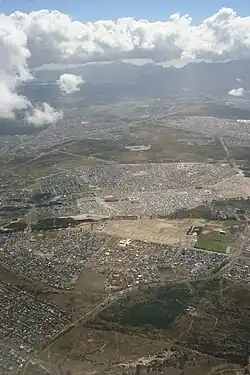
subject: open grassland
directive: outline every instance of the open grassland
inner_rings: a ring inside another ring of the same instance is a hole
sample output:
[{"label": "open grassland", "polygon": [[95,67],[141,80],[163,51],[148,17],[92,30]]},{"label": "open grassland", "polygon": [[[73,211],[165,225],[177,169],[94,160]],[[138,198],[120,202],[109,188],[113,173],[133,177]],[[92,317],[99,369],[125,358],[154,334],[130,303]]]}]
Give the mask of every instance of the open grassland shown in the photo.
[{"label": "open grassland", "polygon": [[233,236],[230,234],[221,234],[217,232],[211,232],[213,233],[199,235],[198,242],[197,240],[196,247],[198,248],[207,250],[211,251],[222,252],[226,252],[228,248],[230,248],[231,242],[232,244]]},{"label": "open grassland", "polygon": [[114,330],[120,332],[131,332],[165,342],[172,342],[191,349],[243,365],[248,364],[248,349],[249,323],[250,317],[246,301],[249,296],[249,289],[239,285],[237,287],[217,280],[194,282],[189,284],[181,283],[147,290],[128,297],[123,304],[118,303],[98,315],[94,322],[87,324],[92,328],[110,331]]},{"label": "open grassland", "polygon": [[[113,139],[96,140],[94,139],[82,139],[76,142],[64,146],[61,150],[69,155],[91,156],[101,160],[111,161],[117,163],[123,163],[128,164],[132,163],[173,162],[207,162],[207,160],[216,161],[221,161],[225,159],[225,153],[219,141],[213,138],[200,135],[195,132],[178,129],[165,126],[145,123],[141,123],[130,127],[127,135],[121,135]],[[135,151],[128,148],[141,145],[150,145],[150,148],[140,151]]]}]

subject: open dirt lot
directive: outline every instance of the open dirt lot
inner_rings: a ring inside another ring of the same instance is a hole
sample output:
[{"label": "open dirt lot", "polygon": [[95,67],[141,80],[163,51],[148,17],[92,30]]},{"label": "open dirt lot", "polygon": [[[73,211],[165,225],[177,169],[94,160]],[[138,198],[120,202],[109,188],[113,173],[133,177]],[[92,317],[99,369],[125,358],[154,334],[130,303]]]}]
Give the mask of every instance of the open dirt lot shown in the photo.
[{"label": "open dirt lot", "polygon": [[[97,232],[103,232],[115,236],[125,238],[135,239],[147,242],[153,242],[171,245],[181,244],[183,246],[194,246],[196,242],[196,238],[190,235],[186,235],[186,233],[191,226],[199,226],[205,228],[206,233],[212,230],[217,231],[224,227],[220,221],[215,222],[211,222],[201,219],[187,219],[177,220],[155,219],[151,219],[143,218],[145,219],[131,220],[111,220],[100,225],[96,224],[91,228]],[[89,230],[89,226],[85,225],[82,228]]]},{"label": "open dirt lot", "polygon": [[[46,364],[47,369],[56,373],[68,374],[67,369],[73,375],[87,374],[105,375],[103,374],[116,375],[125,373],[130,374],[135,374],[137,364],[145,364],[141,369],[141,375],[153,372],[148,370],[153,362],[157,362],[162,367],[155,370],[154,374],[175,375],[180,374],[180,369],[176,364],[181,356],[178,349],[174,348],[170,351],[170,342],[157,340],[153,340],[135,335],[122,334],[116,331],[110,331],[108,332],[90,329],[83,327],[77,327],[52,345],[40,355],[40,364]],[[213,358],[205,355],[193,352],[193,361],[185,363],[185,374],[191,375],[203,375],[204,373],[219,374],[221,370],[226,369],[226,374],[236,374],[231,371],[233,366],[222,360]],[[26,375],[40,375],[33,366],[28,366]],[[169,356],[169,363],[163,366],[163,361]],[[158,360],[156,353],[158,353]]]},{"label": "open dirt lot", "polygon": [[180,243],[187,244],[191,244],[193,240],[191,236],[187,236],[186,232],[192,224],[193,226],[192,221],[188,220],[184,221],[169,221],[162,219],[150,220],[152,219],[142,219],[140,220],[133,220],[111,221],[107,222],[106,227],[102,230],[106,232],[106,233],[118,236],[150,242],[156,242],[168,244],[176,244]]}]

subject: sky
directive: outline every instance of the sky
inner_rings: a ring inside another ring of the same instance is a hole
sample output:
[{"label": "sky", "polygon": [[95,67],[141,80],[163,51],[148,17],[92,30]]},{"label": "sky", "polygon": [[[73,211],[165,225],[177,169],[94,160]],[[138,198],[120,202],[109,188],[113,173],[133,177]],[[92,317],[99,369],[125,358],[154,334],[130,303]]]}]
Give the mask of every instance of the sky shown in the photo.
[{"label": "sky", "polygon": [[137,19],[160,20],[167,20],[170,15],[177,12],[184,14],[188,13],[193,19],[194,24],[201,22],[205,18],[210,16],[218,11],[221,7],[229,7],[235,9],[240,16],[250,15],[250,0],[229,0],[225,1],[217,0],[210,0],[206,1],[196,0],[0,0],[0,11],[7,14],[17,10],[25,12],[29,12],[33,10],[47,9],[54,10],[56,9],[82,21],[86,21],[110,19],[116,19],[120,17],[134,17]]}]

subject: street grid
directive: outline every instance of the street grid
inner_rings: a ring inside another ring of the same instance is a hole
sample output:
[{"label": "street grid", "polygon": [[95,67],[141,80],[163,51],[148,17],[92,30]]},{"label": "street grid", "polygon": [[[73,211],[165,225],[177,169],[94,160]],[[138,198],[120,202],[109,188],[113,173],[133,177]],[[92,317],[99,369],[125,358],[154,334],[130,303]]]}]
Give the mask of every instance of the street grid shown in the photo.
[{"label": "street grid", "polygon": [[15,373],[19,368],[23,366],[26,360],[43,344],[53,337],[54,334],[62,329],[71,320],[64,310],[61,309],[54,304],[44,301],[8,283],[0,281],[0,335],[1,340],[0,349],[0,367],[1,375],[6,375]]},{"label": "street grid", "polygon": [[[212,151],[222,137],[229,147],[249,146],[250,136],[249,125],[240,121],[197,116],[175,116],[175,111],[186,102],[179,98],[174,104],[166,100],[164,104],[155,102],[140,106],[133,103],[114,104],[112,121],[106,106],[84,108],[84,122],[82,110],[68,111],[65,119],[58,125],[44,129],[33,135],[5,136],[0,138],[0,156],[5,164],[14,162],[12,168],[17,174],[9,174],[9,166],[1,175],[5,182],[1,185],[0,200],[1,213],[30,210],[32,206],[27,197],[26,180],[21,178],[18,173],[29,164],[58,151],[56,164],[51,159],[51,170],[49,176],[35,179],[43,193],[50,193],[59,205],[36,205],[36,214],[39,218],[95,214],[113,217],[125,215],[153,217],[191,208],[220,199],[239,197],[246,198],[250,197],[250,183],[237,168],[228,166],[229,153],[221,162],[228,164],[187,163],[113,164],[95,167],[73,167],[67,169],[60,165],[60,157],[67,154],[67,149],[59,142],[77,142],[81,139],[120,139],[129,132],[123,127],[133,120],[133,126],[139,128],[144,122],[148,126],[159,125],[183,133],[178,140],[180,147],[187,145],[194,147],[210,146]],[[250,282],[250,246],[247,242],[242,248],[236,244],[231,254],[222,254],[194,248],[190,244],[185,247],[177,240],[171,245],[125,238],[71,228],[41,232],[20,232],[0,235],[0,259],[3,266],[18,275],[23,275],[48,287],[58,288],[61,292],[73,288],[86,265],[106,276],[103,285],[107,298],[96,307],[101,309],[106,300],[111,301],[121,293],[141,287],[185,280],[189,281],[210,277],[217,273],[234,282]],[[4,375],[11,375],[24,366],[40,346],[49,341],[71,324],[71,319],[64,310],[8,283],[0,281],[0,372]],[[211,214],[217,219],[238,218],[238,212],[227,208],[218,210],[211,208]],[[124,150],[134,155],[133,146],[124,145]],[[16,155],[25,160],[16,164]],[[151,151],[151,146],[141,152]],[[68,153],[70,157],[78,155]]]}]

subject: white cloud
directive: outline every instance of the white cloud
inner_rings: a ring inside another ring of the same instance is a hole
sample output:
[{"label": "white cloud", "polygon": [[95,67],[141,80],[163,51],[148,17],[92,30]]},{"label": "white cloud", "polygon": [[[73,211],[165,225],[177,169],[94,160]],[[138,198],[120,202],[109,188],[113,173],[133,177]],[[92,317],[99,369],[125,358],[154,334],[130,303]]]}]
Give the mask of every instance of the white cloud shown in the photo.
[{"label": "white cloud", "polygon": [[63,114],[60,110],[60,112],[55,111],[49,104],[45,103],[44,103],[39,107],[33,108],[32,112],[28,114],[26,114],[26,121],[29,123],[34,125],[38,127],[44,125],[57,123],[56,122],[63,118]]},{"label": "white cloud", "polygon": [[11,17],[0,15],[0,94],[0,118],[12,119],[15,118],[16,112],[26,112],[26,118],[28,122],[39,126],[43,124],[53,123],[59,118],[59,114],[52,109],[48,104],[44,103],[41,108],[35,108],[29,100],[25,96],[19,95],[15,92],[20,83],[33,79],[28,66],[28,61],[31,56],[31,53],[27,45],[28,36],[24,30],[18,26],[15,19]]},{"label": "white cloud", "polygon": [[69,74],[65,73],[66,74],[61,75],[59,80],[57,82],[58,86],[59,86],[61,91],[63,95],[71,94],[75,92],[80,91],[80,87],[84,82],[83,78],[81,76],[77,76],[73,74]]},{"label": "white cloud", "polygon": [[243,88],[239,88],[237,89],[233,89],[228,92],[228,95],[237,97],[241,97],[244,96],[244,90]]},{"label": "white cloud", "polygon": [[30,56],[30,53],[26,46],[27,42],[27,36],[25,32],[17,27],[14,21],[10,18],[0,15],[0,94],[0,117],[5,118],[15,118],[15,110],[23,110],[31,105],[27,98],[16,94],[15,90],[19,82],[27,80],[31,78],[27,64],[27,60]]},{"label": "white cloud", "polygon": [[0,116],[1,118],[12,119],[15,117],[15,111],[20,110],[24,110],[31,106],[31,103],[24,96],[18,95],[10,89],[6,83],[4,82],[0,82],[0,112]]},{"label": "white cloud", "polygon": [[8,17],[27,35],[27,46],[31,54],[30,65],[35,66],[52,63],[80,63],[90,61],[136,58],[151,58],[155,61],[164,61],[176,58],[201,59],[211,59],[216,60],[250,57],[250,17],[240,17],[233,9],[222,8],[219,12],[206,19],[199,25],[193,27],[191,18],[187,15],[181,16],[177,14],[172,15],[167,22],[139,20],[131,18],[124,18],[113,21],[100,21],[84,23],[72,20],[68,15],[55,11],[42,10],[28,14],[16,12]]},{"label": "white cloud", "polygon": [[168,60],[181,59],[185,61],[210,60],[220,60],[250,58],[250,17],[240,17],[233,9],[223,8],[217,13],[206,19],[198,25],[192,25],[192,19],[187,15],[181,16],[177,14],[172,15],[167,22],[139,20],[131,18],[125,18],[114,21],[100,21],[83,23],[71,19],[68,15],[55,11],[44,10],[28,13],[15,12],[10,15],[0,15],[0,81],[5,97],[1,94],[0,116],[13,117],[16,109],[23,109],[32,106],[28,99],[16,94],[16,89],[19,83],[31,79],[30,69],[46,64],[80,64],[88,62],[107,61],[122,59],[151,59],[155,62],[163,62]]}]

